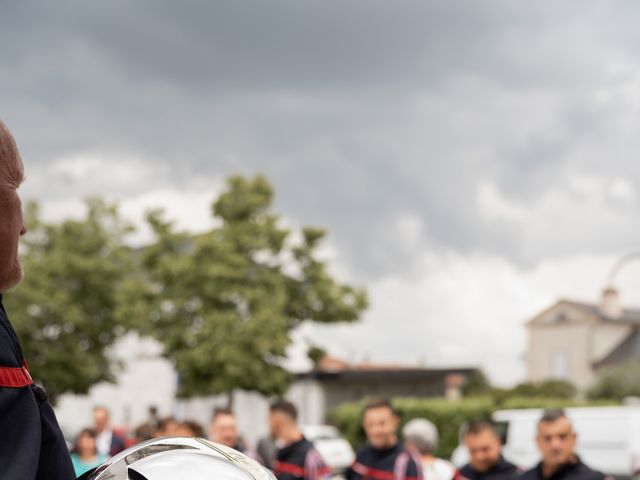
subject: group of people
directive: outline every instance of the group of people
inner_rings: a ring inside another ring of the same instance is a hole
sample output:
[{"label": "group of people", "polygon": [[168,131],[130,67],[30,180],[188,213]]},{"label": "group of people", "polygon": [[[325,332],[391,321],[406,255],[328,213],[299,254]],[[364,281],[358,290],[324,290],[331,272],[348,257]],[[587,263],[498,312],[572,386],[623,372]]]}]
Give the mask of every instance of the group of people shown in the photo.
[{"label": "group of people", "polygon": [[[458,470],[451,463],[434,455],[438,445],[438,432],[433,423],[425,419],[413,419],[402,428],[402,439],[398,435],[400,420],[391,403],[386,398],[369,401],[364,409],[362,420],[362,426],[367,438],[367,444],[358,450],[354,464],[344,473],[347,480],[605,480],[606,476],[589,468],[575,452],[577,437],[570,420],[562,410],[546,411],[538,423],[536,440],[541,456],[539,463],[526,471],[502,457],[502,439],[495,427],[490,421],[475,421],[465,427],[464,442],[469,454],[469,462]],[[328,473],[326,468],[322,467],[311,445],[302,438],[299,434],[278,451],[278,462],[274,471],[278,480],[319,480]],[[305,469],[309,459],[313,459],[314,469]]]},{"label": "group of people", "polygon": [[575,452],[577,437],[570,420],[562,410],[546,411],[538,423],[536,440],[541,456],[541,462],[527,470],[523,470],[502,456],[502,439],[494,425],[488,421],[476,421],[467,425],[464,434],[464,443],[469,453],[469,462],[458,470],[445,460],[437,458],[434,454],[438,446],[438,433],[436,427],[426,419],[412,419],[402,429],[403,444],[396,434],[399,424],[399,418],[388,401],[378,400],[368,404],[364,411],[362,424],[368,440],[367,445],[358,451],[355,463],[346,473],[347,480],[519,480],[605,480],[606,476],[589,468]]},{"label": "group of people", "polygon": [[136,444],[153,438],[174,437],[190,437],[209,438],[215,442],[222,444],[240,451],[247,452],[238,432],[236,418],[231,410],[222,408],[215,409],[207,432],[199,422],[189,420],[179,421],[173,417],[158,418],[155,409],[150,409],[149,420],[131,431],[121,428],[116,428],[111,425],[109,408],[103,406],[96,406],[93,410],[93,426],[81,429],[69,447],[71,451],[71,457],[75,473],[78,476],[104,463],[107,459]]},{"label": "group of people", "polygon": [[[362,417],[362,426],[367,438],[366,444],[358,450],[354,463],[343,474],[348,480],[605,480],[604,475],[589,468],[575,452],[576,436],[570,420],[561,410],[547,411],[539,421],[536,440],[542,460],[526,472],[502,456],[502,439],[494,424],[488,421],[473,421],[465,427],[463,438],[469,457],[469,462],[458,470],[448,461],[435,456],[439,440],[438,429],[427,419],[413,419],[406,423],[399,434],[400,420],[391,403],[385,399],[375,399],[366,404]],[[137,442],[151,438],[168,437],[206,437],[215,442],[242,452],[271,469],[278,480],[327,480],[335,474],[326,464],[311,442],[305,438],[297,421],[298,413],[296,407],[286,400],[277,400],[269,408],[269,436],[260,441],[254,450],[249,448],[240,435],[235,414],[229,409],[215,408],[207,431],[194,421],[180,422],[171,417],[157,420],[153,418],[128,436],[110,427],[108,410],[102,406],[94,408],[94,429],[82,429],[77,437],[72,454],[73,463],[77,476],[101,464],[108,458]]]},{"label": "group of people", "polygon": [[309,441],[304,438],[297,421],[297,409],[293,404],[285,400],[278,400],[269,407],[269,435],[260,441],[255,450],[248,447],[239,432],[236,415],[229,408],[215,408],[207,429],[198,422],[189,420],[179,421],[173,417],[158,418],[152,410],[148,421],[142,424],[130,432],[111,426],[109,410],[103,406],[96,406],[93,411],[93,427],[83,428],[77,435],[74,442],[70,444],[71,456],[75,472],[78,476],[104,463],[107,459],[140,442],[154,438],[173,437],[192,437],[207,438],[214,442],[237,450],[258,461],[274,471],[280,479],[293,480],[297,468],[302,468],[300,478],[323,478],[331,473]]},{"label": "group of people", "polygon": [[484,421],[471,423],[466,430],[464,439],[470,456],[470,462],[457,472],[454,477],[455,480],[476,479],[506,480],[510,479],[529,480],[605,480],[607,476],[588,467],[575,452],[577,437],[570,420],[562,410],[547,410],[538,422],[535,440],[540,453],[541,461],[527,470],[522,470],[502,457],[502,440],[492,423]]}]

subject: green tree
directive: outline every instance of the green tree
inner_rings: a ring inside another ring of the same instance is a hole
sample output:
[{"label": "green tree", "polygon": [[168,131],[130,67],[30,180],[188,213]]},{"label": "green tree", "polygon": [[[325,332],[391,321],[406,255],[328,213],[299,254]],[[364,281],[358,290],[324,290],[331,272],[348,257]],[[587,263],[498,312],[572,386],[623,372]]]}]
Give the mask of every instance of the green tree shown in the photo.
[{"label": "green tree", "polygon": [[620,400],[630,396],[640,396],[640,360],[631,360],[609,368],[599,374],[594,383],[588,392],[588,397],[592,399],[601,399]]},{"label": "green tree", "polygon": [[317,368],[322,360],[326,357],[327,351],[321,347],[315,345],[308,348],[307,353],[308,358],[310,359],[314,367]]},{"label": "green tree", "polygon": [[195,236],[179,231],[156,210],[147,217],[157,240],[143,251],[140,258],[144,275],[136,294],[127,304],[134,317],[140,319],[138,326],[141,332],[155,337],[164,347],[164,355],[173,361],[179,375],[179,396],[231,393],[236,388],[268,394],[283,394],[291,378],[282,365],[292,330],[305,321],[330,322],[355,322],[367,305],[365,292],[339,282],[328,273],[326,264],[316,258],[317,249],[325,233],[318,228],[303,228],[297,242],[291,231],[282,227],[278,216],[272,213],[273,189],[262,175],[252,179],[236,176],[228,180],[226,191],[213,203],[212,212],[218,226],[203,234]]},{"label": "green tree", "polygon": [[37,204],[33,203],[26,208],[26,219],[29,230],[23,241],[23,264],[26,277],[17,288],[6,295],[6,306],[19,337],[33,377],[45,386],[53,402],[62,393],[86,393],[91,386],[101,381],[113,381],[115,363],[108,355],[109,346],[126,330],[117,318],[119,289],[130,267],[129,252],[122,244],[123,237],[132,229],[119,218],[116,207],[95,199],[87,201],[87,214],[83,220],[68,220],[58,224],[45,223],[40,218]]},{"label": "green tree", "polygon": [[492,387],[488,378],[482,369],[475,369],[466,379],[463,388],[463,394],[465,397],[472,396],[480,396],[490,394],[492,391]]}]

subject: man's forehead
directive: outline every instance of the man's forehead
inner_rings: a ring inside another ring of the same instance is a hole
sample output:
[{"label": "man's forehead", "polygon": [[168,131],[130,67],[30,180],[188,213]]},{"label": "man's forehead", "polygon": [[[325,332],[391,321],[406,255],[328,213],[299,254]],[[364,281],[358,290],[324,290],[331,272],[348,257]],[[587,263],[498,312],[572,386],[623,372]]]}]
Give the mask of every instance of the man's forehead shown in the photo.
[{"label": "man's forehead", "polygon": [[236,422],[235,416],[227,414],[223,415],[219,415],[214,418],[214,422],[215,424],[226,425],[235,424]]},{"label": "man's forehead", "polygon": [[367,415],[374,416],[393,416],[395,415],[393,411],[390,407],[383,405],[379,406],[371,407],[365,410],[364,414],[365,418]]},{"label": "man's forehead", "polygon": [[483,442],[500,441],[500,439],[495,432],[489,429],[484,429],[478,432],[471,432],[467,433],[465,437],[467,441],[474,442]]},{"label": "man's forehead", "polygon": [[565,417],[561,417],[553,421],[544,422],[540,422],[539,427],[539,431],[544,433],[565,432],[572,432],[572,425],[569,419]]}]

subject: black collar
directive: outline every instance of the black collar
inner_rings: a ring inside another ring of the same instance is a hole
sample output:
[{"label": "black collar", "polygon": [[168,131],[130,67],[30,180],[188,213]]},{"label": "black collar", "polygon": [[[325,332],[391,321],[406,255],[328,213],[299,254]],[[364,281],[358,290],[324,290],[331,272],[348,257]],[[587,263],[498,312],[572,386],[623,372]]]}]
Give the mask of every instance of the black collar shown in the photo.
[{"label": "black collar", "polygon": [[308,440],[303,436],[302,438],[287,445],[278,450],[278,455],[280,458],[280,455],[284,456],[288,455],[291,451],[293,451]]},{"label": "black collar", "polygon": [[552,480],[561,477],[568,472],[578,467],[582,463],[579,457],[575,454],[574,460],[565,464],[561,466],[552,474],[548,477],[543,477],[542,462],[538,463],[538,468],[539,478],[547,480]]}]

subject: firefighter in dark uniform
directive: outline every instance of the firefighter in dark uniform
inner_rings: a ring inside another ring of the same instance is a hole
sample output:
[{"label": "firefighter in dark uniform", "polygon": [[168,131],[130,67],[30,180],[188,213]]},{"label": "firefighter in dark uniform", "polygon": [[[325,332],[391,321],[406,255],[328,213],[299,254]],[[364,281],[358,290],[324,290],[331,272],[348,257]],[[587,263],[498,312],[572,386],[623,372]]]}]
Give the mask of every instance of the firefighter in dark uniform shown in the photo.
[{"label": "firefighter in dark uniform", "polygon": [[400,444],[396,433],[399,425],[399,419],[391,403],[385,399],[374,399],[365,406],[362,425],[367,436],[368,443],[357,452],[355,461],[346,473],[347,480],[415,480],[422,479],[422,469],[418,467],[419,461]]},{"label": "firefighter in dark uniform", "polygon": [[269,413],[269,425],[271,433],[279,447],[273,467],[274,474],[278,480],[328,480],[331,476],[331,469],[326,466],[320,455],[310,442],[302,434],[297,423],[297,410],[293,404],[284,400],[279,400],[271,405]]},{"label": "firefighter in dark uniform", "polygon": [[21,281],[22,272],[18,257],[18,244],[20,236],[27,232],[23,221],[21,205],[17,190],[24,177],[23,166],[14,139],[5,125],[0,120],[0,479],[15,480],[69,480],[75,478],[68,449],[44,390],[33,383],[16,334],[2,305],[2,294]]},{"label": "firefighter in dark uniform", "polygon": [[518,479],[525,480],[602,480],[611,478],[589,468],[575,453],[577,436],[574,431],[570,420],[562,410],[550,410],[545,412],[538,424],[536,440],[542,459],[538,465],[522,474]]},{"label": "firefighter in dark uniform", "polygon": [[454,480],[510,480],[516,478],[519,472],[518,467],[504,459],[501,453],[502,441],[493,424],[486,421],[474,421],[467,426],[464,438],[465,444],[469,453],[470,462],[458,470],[454,476]]}]

